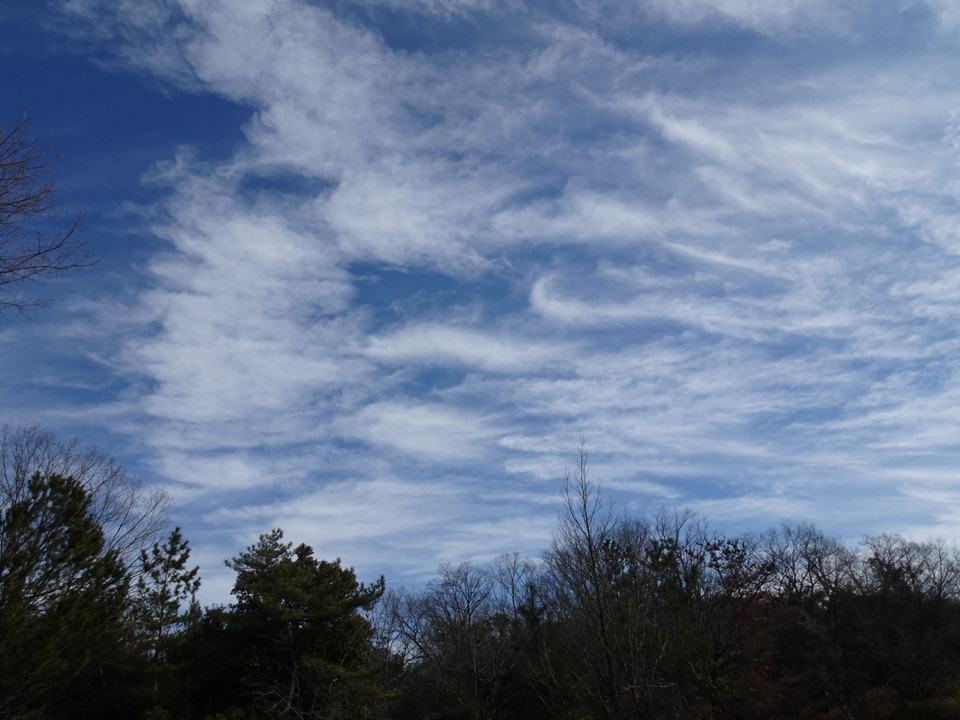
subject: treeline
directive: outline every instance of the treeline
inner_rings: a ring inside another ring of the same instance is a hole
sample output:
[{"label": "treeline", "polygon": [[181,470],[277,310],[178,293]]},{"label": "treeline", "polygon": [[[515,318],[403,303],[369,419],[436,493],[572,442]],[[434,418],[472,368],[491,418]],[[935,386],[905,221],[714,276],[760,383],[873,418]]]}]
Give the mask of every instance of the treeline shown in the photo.
[{"label": "treeline", "polygon": [[960,553],[938,542],[916,543],[891,534],[867,538],[851,549],[805,523],[787,523],[752,536],[726,537],[710,532],[701,518],[688,512],[659,511],[645,516],[617,515],[589,479],[584,455],[567,483],[555,539],[539,559],[508,554],[487,565],[444,565],[422,590],[386,589],[383,579],[361,584],[351,569],[315,557],[310,547],[285,542],[281,530],[270,531],[227,564],[237,573],[230,605],[201,608],[194,599],[200,580],[185,537],[164,527],[165,500],[132,481],[108,458],[33,430],[4,431],[0,445],[0,718],[138,718],[146,719],[349,718],[444,719],[619,718],[960,718]]},{"label": "treeline", "polygon": [[806,523],[785,523],[754,536],[725,537],[709,532],[703,520],[692,513],[661,511],[640,518],[615,514],[589,479],[584,455],[566,484],[563,510],[552,545],[537,562],[509,554],[486,566],[443,566],[424,592],[390,591],[383,600],[377,623],[398,667],[390,686],[402,691],[391,709],[393,718],[745,718],[960,718],[960,552],[939,542],[915,543],[895,535],[868,536],[856,550],[845,546]]}]

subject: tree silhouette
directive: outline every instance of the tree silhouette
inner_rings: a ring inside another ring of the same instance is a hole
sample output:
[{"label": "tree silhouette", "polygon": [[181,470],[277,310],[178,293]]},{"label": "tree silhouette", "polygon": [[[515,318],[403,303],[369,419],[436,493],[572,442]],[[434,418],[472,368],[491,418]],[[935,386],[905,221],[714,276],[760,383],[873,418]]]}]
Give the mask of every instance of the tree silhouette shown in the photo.
[{"label": "tree silhouette", "polygon": [[93,260],[76,237],[80,216],[61,224],[56,185],[51,174],[52,161],[47,157],[27,131],[28,116],[24,113],[8,131],[0,130],[0,317],[11,311],[25,313],[27,309],[44,304],[44,299],[25,291],[24,284],[40,282],[70,270],[91,265]]}]

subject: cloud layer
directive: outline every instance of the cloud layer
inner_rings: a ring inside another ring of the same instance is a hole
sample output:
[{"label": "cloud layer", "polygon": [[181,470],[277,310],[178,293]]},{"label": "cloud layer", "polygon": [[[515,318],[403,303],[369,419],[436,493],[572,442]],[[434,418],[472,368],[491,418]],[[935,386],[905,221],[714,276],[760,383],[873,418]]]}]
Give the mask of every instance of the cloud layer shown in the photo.
[{"label": "cloud layer", "polygon": [[414,579],[440,562],[543,547],[550,533],[563,466],[585,436],[595,474],[628,507],[685,503],[733,526],[794,514],[849,532],[908,529],[958,535],[956,515],[943,510],[958,446],[958,368],[960,84],[955,80],[957,15],[950,3],[764,3],[718,0],[596,4],[402,0],[327,5],[299,1],[152,0],[124,3],[70,0],[58,6],[72,33],[112,66],[147,74],[185,92],[215,95],[250,108],[242,143],[226,161],[205,162],[187,148],[160,163],[147,179],[166,193],[149,231],[166,242],[147,267],[131,308],[136,320],[102,336],[119,347],[113,361],[128,385],[99,411],[122,412],[156,475],[173,486],[188,525],[233,549],[277,523],[364,569]]}]

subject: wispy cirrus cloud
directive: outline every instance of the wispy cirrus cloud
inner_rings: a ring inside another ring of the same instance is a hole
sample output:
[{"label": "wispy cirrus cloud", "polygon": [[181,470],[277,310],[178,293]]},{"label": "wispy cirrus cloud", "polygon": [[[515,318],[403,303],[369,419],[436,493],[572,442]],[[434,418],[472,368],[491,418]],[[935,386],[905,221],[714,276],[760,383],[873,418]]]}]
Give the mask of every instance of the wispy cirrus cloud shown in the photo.
[{"label": "wispy cirrus cloud", "polygon": [[[370,568],[382,561],[408,577],[459,552],[484,556],[549,535],[563,462],[585,436],[596,473],[625,505],[691,504],[732,523],[790,513],[839,522],[835,512],[817,499],[865,497],[850,513],[853,533],[887,521],[900,501],[911,526],[949,527],[933,499],[947,482],[942,457],[955,455],[958,245],[957,123],[960,87],[953,79],[952,12],[946,4],[749,3],[732,0],[598,4],[513,2],[364,2],[322,6],[298,0],[113,3],[73,0],[59,4],[95,55],[184,91],[218,96],[249,109],[240,146],[218,162],[184,151],[159,163],[149,179],[166,193],[143,231],[162,241],[122,303],[103,302],[90,328],[124,385],[88,417],[124,416],[124,432],[141,442],[143,462],[175,489],[198,531],[243,539],[275,522],[333,548],[338,538]],[[891,50],[891,32],[911,40]]]},{"label": "wispy cirrus cloud", "polygon": [[365,354],[381,362],[399,365],[419,362],[438,365],[462,365],[495,372],[499,371],[535,375],[550,366],[569,363],[576,348],[563,345],[525,341],[519,337],[500,337],[472,329],[439,324],[405,326],[387,337],[371,336]]}]

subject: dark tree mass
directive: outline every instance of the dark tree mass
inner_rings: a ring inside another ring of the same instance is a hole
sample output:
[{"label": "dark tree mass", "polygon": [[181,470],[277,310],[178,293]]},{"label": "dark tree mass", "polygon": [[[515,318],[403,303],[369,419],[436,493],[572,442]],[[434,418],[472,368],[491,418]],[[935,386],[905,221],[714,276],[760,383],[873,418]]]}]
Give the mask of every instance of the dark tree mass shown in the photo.
[{"label": "dark tree mass", "polygon": [[[555,539],[538,559],[508,553],[489,565],[444,564],[430,583],[418,590],[385,587],[383,578],[366,585],[338,561],[319,560],[306,544],[293,545],[275,528],[226,564],[236,573],[231,604],[201,608],[195,597],[201,580],[180,527],[161,535],[152,505],[121,503],[127,514],[108,513],[105,492],[128,500],[136,484],[104,456],[29,429],[4,434],[5,480],[0,508],[0,717],[13,719],[118,718],[207,720],[391,718],[448,720],[802,718],[812,720],[960,717],[960,552],[937,542],[916,543],[895,535],[872,536],[850,549],[803,522],[785,523],[754,535],[726,537],[709,532],[703,520],[690,512],[661,510],[641,516],[617,515],[589,478],[585,455],[566,481]],[[99,458],[99,476],[77,458]],[[131,526],[155,529],[126,536],[116,528]],[[113,483],[94,482],[111,467]]]}]

